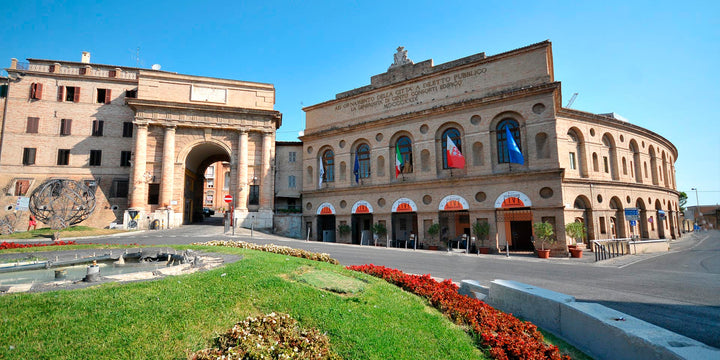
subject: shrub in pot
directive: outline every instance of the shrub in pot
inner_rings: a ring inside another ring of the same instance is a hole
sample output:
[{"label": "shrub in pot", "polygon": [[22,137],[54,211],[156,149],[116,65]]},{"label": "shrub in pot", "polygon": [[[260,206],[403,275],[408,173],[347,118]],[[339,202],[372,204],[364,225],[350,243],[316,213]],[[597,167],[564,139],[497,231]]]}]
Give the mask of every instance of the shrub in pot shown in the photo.
[{"label": "shrub in pot", "polygon": [[482,221],[484,222],[476,221],[472,226],[472,230],[477,239],[481,241],[481,246],[477,248],[479,253],[488,254],[490,249],[486,244],[487,238],[489,231],[490,227],[488,222]]},{"label": "shrub in pot", "polygon": [[549,256],[550,249],[545,250],[545,245],[546,243],[550,245],[556,242],[556,240],[553,236],[554,232],[552,224],[545,222],[539,222],[533,224],[534,232],[536,237],[541,244],[541,249],[537,250],[539,258],[548,258]]},{"label": "shrub in pot", "polygon": [[584,224],[580,222],[574,222],[566,224],[565,229],[567,235],[571,237],[576,244],[568,246],[570,252],[572,257],[582,257],[582,250],[577,248],[578,239],[580,242],[584,237],[586,232],[586,228]]}]

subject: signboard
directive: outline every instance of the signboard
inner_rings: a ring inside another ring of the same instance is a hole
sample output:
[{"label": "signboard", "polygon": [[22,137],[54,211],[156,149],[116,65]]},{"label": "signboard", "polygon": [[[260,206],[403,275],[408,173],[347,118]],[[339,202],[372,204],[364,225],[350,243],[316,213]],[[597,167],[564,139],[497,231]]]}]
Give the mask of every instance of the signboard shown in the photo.
[{"label": "signboard", "polygon": [[525,194],[521,192],[517,191],[506,191],[497,198],[495,202],[495,208],[504,208],[527,207],[531,207],[532,203],[529,197]]},{"label": "signboard", "polygon": [[457,195],[448,195],[440,202],[439,207],[439,211],[465,210],[469,210],[469,206],[468,202],[462,197]]},{"label": "signboard", "polygon": [[366,214],[373,213],[373,209],[370,203],[366,201],[362,200],[356,202],[353,206],[352,210],[352,214]]},{"label": "signboard", "polygon": [[393,205],[391,211],[394,212],[417,212],[417,205],[411,199],[405,198],[401,198],[397,200],[396,200]]},{"label": "signboard", "polygon": [[637,221],[635,220],[631,220],[630,222],[630,226],[637,226]]},{"label": "signboard", "polygon": [[658,212],[658,219],[663,220],[667,219],[666,218],[666,214],[665,211],[661,210],[656,211]]},{"label": "signboard", "polygon": [[625,216],[627,220],[639,220],[639,210],[636,208],[626,208],[625,211]]},{"label": "signboard", "polygon": [[232,195],[228,194],[224,196],[224,200],[226,203],[230,203],[234,200],[233,199]]},{"label": "signboard", "polygon": [[29,199],[31,198],[22,196],[18,197],[16,203],[15,210],[20,211],[27,211],[29,208]]},{"label": "signboard", "polygon": [[327,202],[323,203],[319,206],[317,211],[317,215],[332,215],[336,213],[335,209],[333,205]]}]

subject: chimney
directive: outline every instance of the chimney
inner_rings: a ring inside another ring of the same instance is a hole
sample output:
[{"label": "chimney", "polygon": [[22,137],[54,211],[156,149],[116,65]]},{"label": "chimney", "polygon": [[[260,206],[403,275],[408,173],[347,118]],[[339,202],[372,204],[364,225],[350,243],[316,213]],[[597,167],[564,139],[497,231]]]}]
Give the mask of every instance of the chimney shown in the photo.
[{"label": "chimney", "polygon": [[90,63],[90,52],[84,51],[83,50],[82,55],[81,62],[84,63]]}]

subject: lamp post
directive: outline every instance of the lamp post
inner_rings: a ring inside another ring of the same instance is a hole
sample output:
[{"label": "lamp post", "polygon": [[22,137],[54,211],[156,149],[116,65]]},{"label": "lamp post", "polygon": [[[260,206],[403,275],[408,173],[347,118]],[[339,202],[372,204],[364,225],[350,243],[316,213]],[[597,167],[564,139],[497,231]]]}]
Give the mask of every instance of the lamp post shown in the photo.
[{"label": "lamp post", "polygon": [[696,208],[695,223],[696,225],[699,224],[699,213],[700,215],[699,208],[699,207],[698,188],[691,188],[691,190],[694,190],[696,194]]}]

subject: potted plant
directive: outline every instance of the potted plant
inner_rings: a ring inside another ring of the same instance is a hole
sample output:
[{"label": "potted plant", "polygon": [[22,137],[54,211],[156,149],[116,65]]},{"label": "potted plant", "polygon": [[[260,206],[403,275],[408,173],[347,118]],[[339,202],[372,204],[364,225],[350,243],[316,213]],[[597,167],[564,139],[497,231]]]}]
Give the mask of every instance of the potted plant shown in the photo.
[{"label": "potted plant", "polygon": [[577,241],[583,239],[586,232],[586,228],[584,224],[580,222],[573,222],[566,224],[565,229],[567,235],[571,237],[576,244],[567,245],[572,257],[577,258],[582,257],[582,249],[578,249]]},{"label": "potted plant", "polygon": [[387,229],[383,223],[378,222],[378,223],[373,224],[371,230],[375,236],[375,245],[377,245],[377,240],[381,237],[385,236],[387,233]]},{"label": "potted plant", "polygon": [[487,236],[488,236],[490,227],[488,222],[484,221],[483,222],[477,221],[472,225],[472,230],[477,239],[481,241],[482,246],[478,247],[478,252],[484,254],[489,254],[490,248],[486,246]]},{"label": "potted plant", "polygon": [[[428,227],[427,231],[431,238],[431,241],[433,241],[435,237],[440,231],[440,225],[437,223],[435,223]],[[431,250],[436,250],[438,249],[437,245],[430,245],[428,248]]]},{"label": "potted plant", "polygon": [[346,235],[350,233],[351,232],[351,228],[349,225],[345,224],[340,224],[338,227],[338,232],[339,234],[341,239],[344,239]]},{"label": "potted plant", "polygon": [[554,233],[552,224],[545,222],[540,222],[532,224],[533,226],[536,238],[540,241],[541,245],[541,249],[537,250],[539,258],[549,258],[550,249],[544,249],[545,243],[552,244],[557,240],[553,237]]}]

